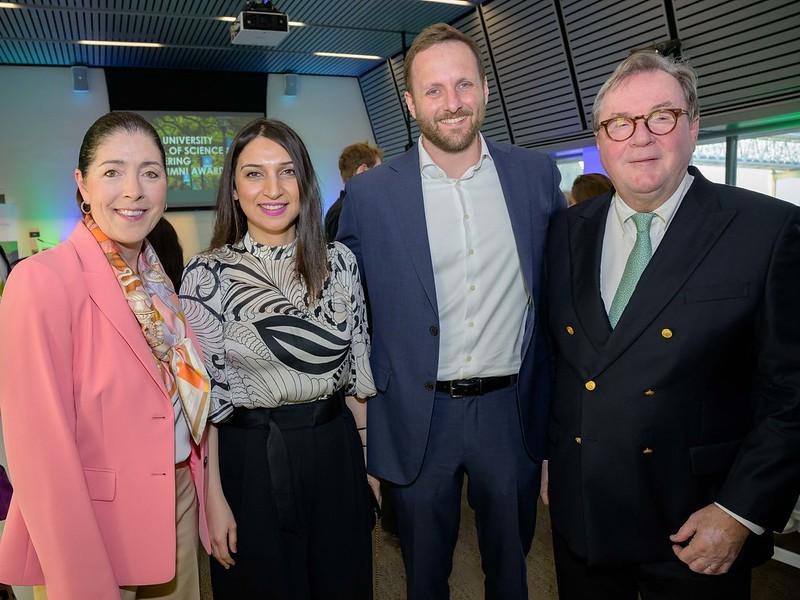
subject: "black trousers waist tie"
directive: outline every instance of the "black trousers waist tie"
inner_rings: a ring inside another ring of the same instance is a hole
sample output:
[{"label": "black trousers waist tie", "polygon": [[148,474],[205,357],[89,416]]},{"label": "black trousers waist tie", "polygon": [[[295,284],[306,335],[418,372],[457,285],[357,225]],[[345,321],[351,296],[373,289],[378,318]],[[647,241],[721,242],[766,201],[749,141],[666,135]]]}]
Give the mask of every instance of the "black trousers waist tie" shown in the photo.
[{"label": "black trousers waist tie", "polygon": [[298,527],[297,505],[293,496],[291,464],[283,432],[288,430],[310,428],[330,422],[341,414],[345,406],[343,390],[339,390],[332,395],[315,401],[301,404],[286,405],[274,408],[235,408],[231,419],[224,425],[244,429],[263,429],[268,431],[266,442],[270,479],[281,528],[288,531],[295,531]]}]

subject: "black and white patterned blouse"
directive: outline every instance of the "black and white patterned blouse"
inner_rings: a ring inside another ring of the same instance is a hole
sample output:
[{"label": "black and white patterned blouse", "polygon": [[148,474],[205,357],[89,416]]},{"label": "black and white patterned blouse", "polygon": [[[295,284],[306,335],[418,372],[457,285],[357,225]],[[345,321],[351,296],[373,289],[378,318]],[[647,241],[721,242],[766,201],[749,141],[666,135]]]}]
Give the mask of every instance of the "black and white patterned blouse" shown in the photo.
[{"label": "black and white patterned blouse", "polygon": [[238,243],[195,256],[185,268],[180,297],[184,312],[202,347],[207,368],[212,381],[210,420],[218,423],[229,417],[235,407],[275,407],[288,404],[309,402],[343,388],[347,395],[366,397],[374,395],[375,391],[369,360],[369,344],[364,297],[355,257],[348,248],[337,242],[328,245],[329,277],[323,289],[321,302],[309,308],[305,302],[305,288],[295,274],[295,242],[285,246],[270,247],[254,242],[248,234]]}]

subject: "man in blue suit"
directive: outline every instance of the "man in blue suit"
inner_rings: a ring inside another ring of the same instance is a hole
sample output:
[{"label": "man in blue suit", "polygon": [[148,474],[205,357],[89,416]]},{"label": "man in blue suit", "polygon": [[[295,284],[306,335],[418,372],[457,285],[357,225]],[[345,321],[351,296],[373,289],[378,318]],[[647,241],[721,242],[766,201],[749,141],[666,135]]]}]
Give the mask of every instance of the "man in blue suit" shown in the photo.
[{"label": "man in blue suit", "polygon": [[378,394],[368,405],[368,472],[392,483],[391,494],[396,506],[410,600],[436,600],[449,598],[448,579],[458,532],[462,484],[466,473],[469,504],[475,510],[487,599],[527,600],[525,559],[533,539],[545,424],[550,394],[550,364],[539,316],[543,252],[550,214],[563,205],[558,173],[551,159],[534,151],[487,141],[478,133],[484,117],[488,88],[478,48],[470,38],[450,26],[438,23],[417,36],[406,56],[406,102],[422,133],[419,142],[399,158],[350,180],[340,222],[339,237],[357,256],[371,310],[372,367]]}]

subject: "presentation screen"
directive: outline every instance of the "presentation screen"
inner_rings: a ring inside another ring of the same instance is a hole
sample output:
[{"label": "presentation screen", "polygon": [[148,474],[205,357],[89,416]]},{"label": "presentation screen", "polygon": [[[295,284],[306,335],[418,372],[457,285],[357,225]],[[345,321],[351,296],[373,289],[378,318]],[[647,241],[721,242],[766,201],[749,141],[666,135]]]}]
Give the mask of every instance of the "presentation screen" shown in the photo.
[{"label": "presentation screen", "polygon": [[256,113],[233,113],[229,114],[198,112],[136,111],[151,123],[158,132],[165,150],[168,181],[168,204],[170,208],[213,208],[227,150],[239,129],[252,120],[265,115]]}]

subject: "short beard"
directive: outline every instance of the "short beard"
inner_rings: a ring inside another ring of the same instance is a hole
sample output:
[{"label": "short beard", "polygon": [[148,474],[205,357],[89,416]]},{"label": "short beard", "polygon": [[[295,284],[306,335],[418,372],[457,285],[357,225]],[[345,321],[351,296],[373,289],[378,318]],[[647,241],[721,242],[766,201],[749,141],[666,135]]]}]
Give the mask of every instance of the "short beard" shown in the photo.
[{"label": "short beard", "polygon": [[[435,146],[441,150],[448,153],[458,153],[463,151],[471,145],[477,136],[483,122],[485,115],[485,105],[481,104],[478,109],[476,117],[471,127],[463,135],[449,136],[442,134],[437,125],[436,119],[430,120],[418,120],[417,123],[422,135]],[[440,118],[453,118],[461,116],[471,116],[472,114],[462,110]]]}]

